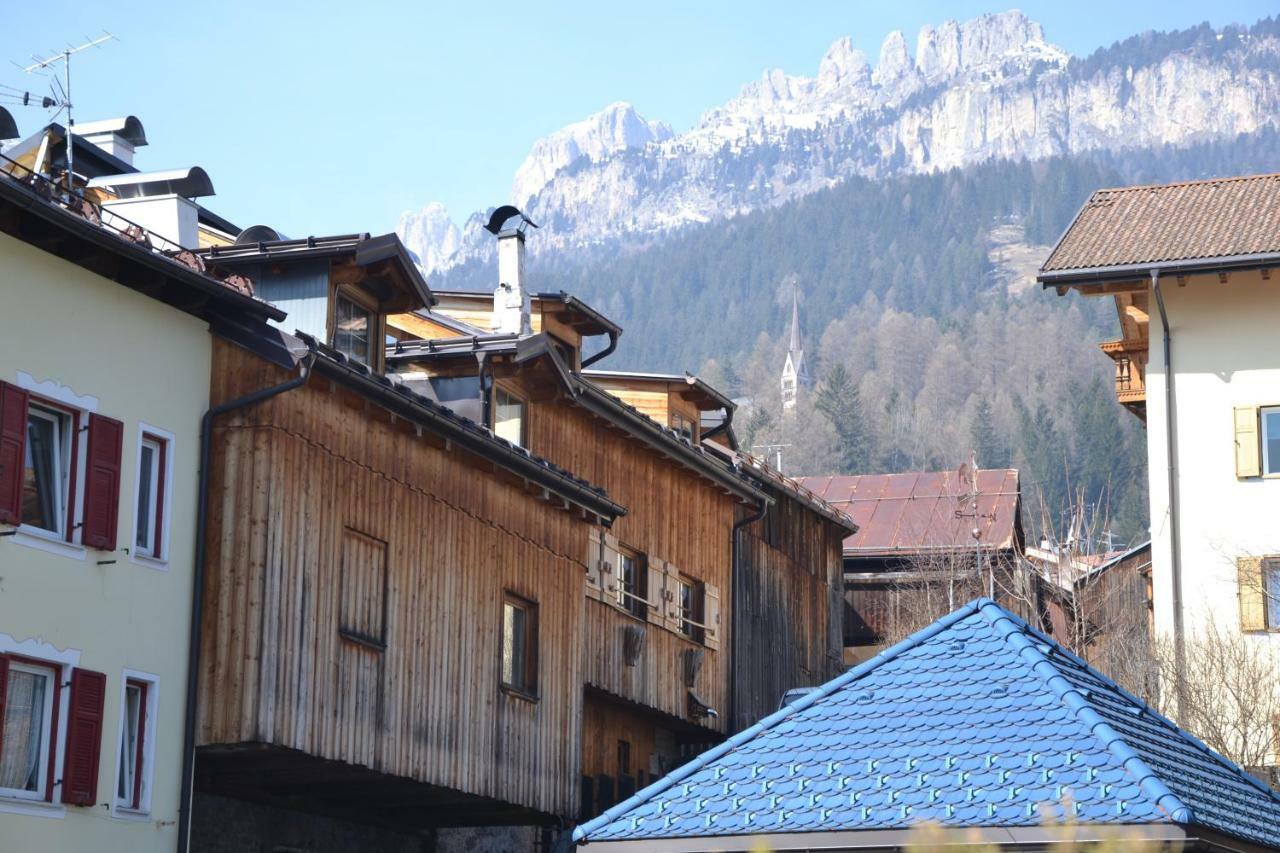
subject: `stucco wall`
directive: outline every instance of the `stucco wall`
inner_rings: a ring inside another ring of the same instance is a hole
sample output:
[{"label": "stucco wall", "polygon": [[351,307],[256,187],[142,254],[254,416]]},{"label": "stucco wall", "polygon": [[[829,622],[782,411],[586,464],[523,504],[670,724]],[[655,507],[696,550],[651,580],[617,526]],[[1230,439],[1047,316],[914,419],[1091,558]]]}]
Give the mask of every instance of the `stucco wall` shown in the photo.
[{"label": "stucco wall", "polygon": [[[1233,407],[1280,404],[1280,279],[1264,281],[1258,272],[1232,274],[1224,285],[1216,275],[1190,277],[1183,287],[1170,275],[1161,282],[1172,332],[1172,356],[1175,378],[1177,464],[1184,621],[1187,634],[1195,633],[1211,616],[1219,626],[1239,627],[1236,557],[1280,553],[1280,478],[1236,478]],[[1148,441],[1156,628],[1167,636],[1173,627],[1172,549],[1168,507],[1165,373],[1160,318],[1153,298],[1147,383]],[[1254,635],[1280,649],[1280,634]]]},{"label": "stucco wall", "polygon": [[[124,422],[118,550],[114,553],[65,546],[41,551],[38,540],[21,536],[0,536],[0,652],[22,647],[26,653],[105,673],[108,681],[96,807],[31,806],[0,799],[0,847],[17,850],[171,851],[175,849],[194,531],[199,420],[208,401],[211,344],[205,323],[5,235],[0,235],[0,290],[7,306],[0,313],[0,381],[49,383],[44,387],[81,397],[103,414]],[[124,672],[127,668],[158,677],[151,810],[148,816],[125,816],[104,805],[114,802]],[[169,514],[170,555],[167,566],[141,564],[126,553],[135,521],[139,423],[173,433]],[[54,778],[62,778],[60,754]]]}]

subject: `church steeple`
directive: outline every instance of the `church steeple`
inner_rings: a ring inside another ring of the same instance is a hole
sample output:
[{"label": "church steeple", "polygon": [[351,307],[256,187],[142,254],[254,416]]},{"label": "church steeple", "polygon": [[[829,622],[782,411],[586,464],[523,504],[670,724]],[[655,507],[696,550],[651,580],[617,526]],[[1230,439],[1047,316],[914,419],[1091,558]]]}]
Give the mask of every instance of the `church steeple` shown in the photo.
[{"label": "church steeple", "polygon": [[798,284],[793,289],[793,301],[789,344],[781,375],[781,398],[784,412],[795,407],[800,386],[807,387],[811,384],[804,358],[798,303]]}]

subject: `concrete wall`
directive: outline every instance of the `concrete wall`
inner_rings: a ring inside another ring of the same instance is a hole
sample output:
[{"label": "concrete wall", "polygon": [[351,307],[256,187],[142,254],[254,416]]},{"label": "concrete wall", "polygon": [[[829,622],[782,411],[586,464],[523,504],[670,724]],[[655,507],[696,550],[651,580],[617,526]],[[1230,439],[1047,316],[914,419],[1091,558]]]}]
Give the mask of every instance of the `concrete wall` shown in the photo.
[{"label": "concrete wall", "polygon": [[[20,532],[0,538],[0,652],[17,652],[58,664],[64,683],[72,665],[98,671],[108,676],[96,806],[78,807],[50,804],[0,798],[0,848],[18,850],[171,851],[175,848],[194,534],[199,420],[207,405],[212,348],[205,323],[0,233],[0,290],[6,306],[0,313],[0,380],[36,388],[36,392],[124,421],[118,552],[108,553]],[[113,806],[119,749],[123,683],[126,669],[146,674],[156,679],[150,809],[144,814],[128,814]],[[141,423],[171,434],[172,478],[168,494],[169,552],[167,562],[138,560],[127,552],[135,522],[138,447]],[[61,779],[68,690],[63,692],[54,779]]]},{"label": "concrete wall", "polygon": [[[1236,558],[1243,555],[1280,554],[1280,478],[1236,478],[1233,406],[1280,404],[1280,280],[1264,281],[1258,272],[1232,273],[1227,283],[1220,283],[1216,275],[1190,277],[1182,287],[1171,275],[1161,281],[1172,333],[1172,359],[1175,375],[1177,465],[1184,621],[1189,636],[1213,618],[1220,627],[1239,628]],[[1156,630],[1168,636],[1173,626],[1172,548],[1167,471],[1165,371],[1159,314],[1152,298],[1149,363],[1147,377],[1147,421]],[[1280,651],[1280,633],[1250,635]]]}]

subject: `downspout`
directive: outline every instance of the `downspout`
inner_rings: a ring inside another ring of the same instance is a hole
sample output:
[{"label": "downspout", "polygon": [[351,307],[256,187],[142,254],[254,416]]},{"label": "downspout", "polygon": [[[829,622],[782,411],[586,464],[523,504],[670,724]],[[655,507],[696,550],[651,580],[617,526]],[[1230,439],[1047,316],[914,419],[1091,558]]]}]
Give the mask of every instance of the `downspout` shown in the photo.
[{"label": "downspout", "polygon": [[1176,416],[1174,376],[1171,359],[1171,332],[1160,285],[1160,268],[1151,268],[1152,291],[1155,297],[1162,324],[1165,396],[1165,419],[1167,470],[1167,484],[1169,495],[1169,526],[1171,538],[1171,570],[1173,609],[1173,624],[1176,666],[1179,672],[1185,671],[1185,645],[1184,636],[1179,524],[1178,495],[1176,475]]},{"label": "downspout", "polygon": [[[763,518],[769,506],[769,501],[765,499],[759,503],[758,507],[746,516],[733,524],[731,535],[731,553],[732,579],[730,619],[734,623],[738,605],[737,593],[743,586],[745,581],[738,576],[743,572],[740,542],[740,533],[749,525]],[[729,662],[730,685],[728,717],[731,735],[737,724],[737,674],[738,668],[736,664],[737,653],[736,648],[739,641],[740,632],[735,623],[733,633],[733,648],[725,646],[732,656]]]},{"label": "downspout", "polygon": [[731,406],[724,409],[725,415],[723,421],[700,435],[702,439],[713,438],[728,431],[732,425],[734,410]]},{"label": "downspout", "polygon": [[609,343],[604,349],[581,361],[580,370],[584,370],[591,365],[605,358],[614,352],[617,348],[619,337],[619,333],[615,331],[608,331]]},{"label": "downspout", "polygon": [[480,387],[482,414],[481,426],[493,430],[492,417],[492,405],[493,399],[492,390],[493,386],[492,373],[487,362],[487,354],[479,351],[476,355],[478,363],[478,375]]},{"label": "downspout", "polygon": [[214,420],[220,415],[255,404],[305,385],[310,378],[317,353],[310,347],[299,375],[281,384],[261,389],[210,408],[202,417],[198,479],[198,497],[187,682],[177,852],[182,853],[189,851],[193,792],[199,670],[202,636],[203,604],[203,585],[205,570],[209,496],[209,474]]}]

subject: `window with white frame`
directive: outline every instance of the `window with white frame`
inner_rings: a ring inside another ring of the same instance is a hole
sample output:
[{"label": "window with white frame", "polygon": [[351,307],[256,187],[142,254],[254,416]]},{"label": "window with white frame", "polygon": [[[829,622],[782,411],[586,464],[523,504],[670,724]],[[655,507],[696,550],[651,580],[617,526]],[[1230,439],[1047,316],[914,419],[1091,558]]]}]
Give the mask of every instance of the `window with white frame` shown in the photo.
[{"label": "window with white frame", "polygon": [[495,389],[494,396],[493,430],[495,434],[515,445],[523,447],[527,444],[526,425],[526,401],[510,392],[500,387]]},{"label": "window with white frame", "polygon": [[703,599],[701,585],[697,582],[685,577],[674,578],[676,599],[680,614],[679,623],[679,632],[697,642],[703,642]]},{"label": "window with white frame", "polygon": [[3,693],[3,738],[0,742],[0,796],[45,800],[50,784],[49,773],[54,701],[57,685],[57,669],[23,659],[11,658],[7,662],[7,675]]},{"label": "window with white frame", "polygon": [[163,559],[165,552],[164,510],[165,488],[169,451],[168,440],[144,431],[139,448],[139,456],[136,515],[134,541],[134,554],[155,559]]},{"label": "window with white frame", "polygon": [[61,536],[66,535],[69,512],[70,475],[72,468],[74,429],[74,418],[70,413],[32,400],[27,411],[27,433],[23,476],[21,518],[23,523]]},{"label": "window with white frame", "polygon": [[124,687],[116,793],[116,805],[131,810],[143,810],[145,801],[144,792],[147,776],[146,748],[150,723],[149,714],[149,701],[154,685],[140,679],[127,678]]},{"label": "window with white frame", "polygon": [[1262,474],[1280,474],[1280,407],[1269,407],[1260,409],[1261,422]]}]

